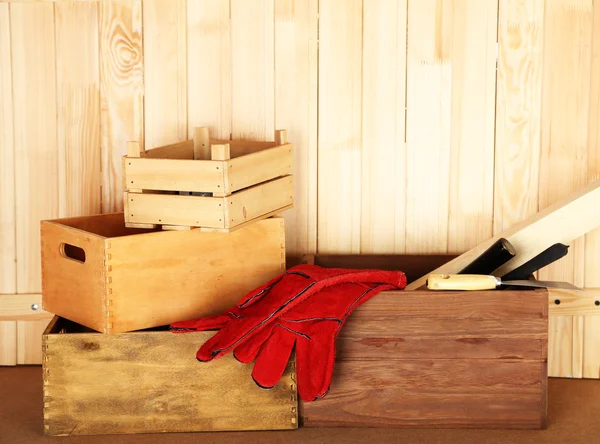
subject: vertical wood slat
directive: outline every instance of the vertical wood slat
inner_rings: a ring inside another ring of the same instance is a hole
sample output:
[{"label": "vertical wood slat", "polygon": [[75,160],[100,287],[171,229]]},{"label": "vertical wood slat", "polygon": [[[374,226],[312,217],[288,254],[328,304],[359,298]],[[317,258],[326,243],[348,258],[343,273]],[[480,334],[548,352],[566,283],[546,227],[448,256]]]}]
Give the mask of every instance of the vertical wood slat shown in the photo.
[{"label": "vertical wood slat", "polygon": [[[186,0],[155,0],[143,3],[144,47],[144,119],[146,149],[186,140],[188,135],[187,124],[187,33]],[[192,78],[193,83],[198,79]]]},{"label": "vertical wood slat", "polygon": [[66,217],[96,214],[101,212],[100,113],[99,59],[98,48],[98,4],[93,2],[56,2],[55,8],[57,87],[58,172],[59,194],[59,217]]},{"label": "vertical wood slat", "polygon": [[498,59],[496,123],[495,187],[494,200],[494,234],[500,233],[537,212],[538,202],[539,162],[541,138],[541,115],[542,61],[544,18],[544,0],[535,0],[524,2],[517,0],[500,0],[499,5]]},{"label": "vertical wood slat", "polygon": [[[593,11],[591,0],[570,1],[563,0],[546,3],[544,33],[542,107],[539,208],[542,209],[568,194],[584,186],[587,182],[587,152],[589,105],[588,89],[590,84]],[[551,321],[550,328],[552,341],[549,351],[549,375],[580,378],[582,374],[583,327],[584,317],[560,317]],[[540,279],[568,281],[583,287],[584,257],[585,253],[583,237],[572,242],[568,255],[540,271]]]},{"label": "vertical wood slat", "polygon": [[448,252],[459,254],[470,249],[493,236],[494,148],[496,62],[497,44],[498,0],[458,0],[454,2],[451,60],[451,104],[449,201],[448,228]]},{"label": "vertical wood slat", "polygon": [[448,244],[449,178],[451,116],[451,88],[453,19],[452,0],[421,0],[417,2],[409,2],[408,11],[407,100],[407,125],[406,129],[407,149],[406,226],[406,252],[411,253],[446,253]]},{"label": "vertical wood slat", "polygon": [[[590,100],[590,108],[588,138],[588,166],[587,177],[588,181],[600,179],[600,3],[595,2],[593,9],[593,35],[592,40],[591,79],[589,96]],[[590,316],[585,318],[583,328],[583,365],[582,374],[583,378],[600,378],[600,318]],[[586,287],[600,287],[600,274],[597,269],[600,262],[600,228],[588,233],[585,238],[585,267],[584,274]]]},{"label": "vertical wood slat", "polygon": [[316,253],[317,215],[316,208],[317,192],[317,53],[318,0],[310,0],[300,3],[289,0],[275,1],[275,129],[287,129],[287,136],[294,148],[294,159],[293,170],[295,190],[294,195],[294,209],[283,213],[286,225],[286,251],[290,254]]},{"label": "vertical wood slat", "polygon": [[15,211],[15,157],[13,127],[13,107],[12,94],[13,86],[12,77],[9,6],[6,2],[0,5],[0,176],[1,180],[0,195],[0,293],[15,293],[17,276],[16,265],[16,245],[15,232],[16,228]]},{"label": "vertical wood slat", "polygon": [[229,139],[231,132],[231,33],[229,0],[206,0],[199,2],[187,2],[187,66],[188,71],[187,92],[188,114],[188,138],[194,138],[194,127],[209,127],[212,138]]},{"label": "vertical wood slat", "polygon": [[102,167],[102,212],[106,213],[123,210],[122,198],[123,194],[121,157],[126,154],[126,142],[132,140],[139,141],[144,148],[143,127],[143,66],[142,43],[142,0],[108,0],[99,3],[100,31],[99,51],[100,55],[101,145]]},{"label": "vertical wood slat", "polygon": [[361,197],[362,126],[361,122],[362,42],[362,0],[319,0],[319,50],[318,169],[318,253],[360,253]]},{"label": "vertical wood slat", "polygon": [[274,0],[231,0],[232,87],[232,137],[253,140],[274,140],[274,99],[275,90],[274,77],[275,64],[274,57]]},{"label": "vertical wood slat", "polygon": [[39,220],[58,216],[58,159],[56,117],[56,77],[55,54],[54,3],[10,3],[11,52],[12,56],[16,204],[17,293],[39,293],[41,289],[40,245]]},{"label": "vertical wood slat", "polygon": [[0,321],[0,366],[13,366],[17,364],[17,321]]},{"label": "vertical wood slat", "polygon": [[401,253],[405,250],[406,149],[405,142],[406,64],[407,0],[391,1],[378,0],[363,2],[363,27],[362,132],[362,181],[361,185],[362,201],[361,236],[360,253]]},{"label": "vertical wood slat", "polygon": [[25,321],[21,320],[16,322],[17,340],[17,365],[37,365],[42,364],[42,334],[53,317],[48,317],[43,319]]}]

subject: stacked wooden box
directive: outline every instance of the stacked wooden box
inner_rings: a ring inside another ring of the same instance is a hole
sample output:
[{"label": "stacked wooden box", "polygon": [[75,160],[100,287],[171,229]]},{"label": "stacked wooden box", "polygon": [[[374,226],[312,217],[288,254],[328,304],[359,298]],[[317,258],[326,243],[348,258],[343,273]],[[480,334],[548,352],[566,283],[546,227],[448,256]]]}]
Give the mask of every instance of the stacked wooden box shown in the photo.
[{"label": "stacked wooden box", "polygon": [[[124,178],[133,186],[125,191],[125,212],[45,221],[41,223],[42,253],[42,294],[44,309],[56,315],[43,335],[44,407],[44,432],[49,435],[108,434],[193,431],[295,429],[298,421],[294,361],[290,363],[280,383],[272,391],[261,390],[251,379],[251,366],[243,365],[230,356],[202,365],[195,358],[196,350],[215,332],[173,333],[167,330],[171,322],[217,314],[234,305],[244,294],[285,271],[285,219],[272,215],[292,206],[291,144],[284,143],[285,132],[277,132],[277,142],[214,141],[206,137],[144,151],[132,159],[130,142],[128,156],[124,156]],[[269,161],[273,155],[285,159],[285,166]],[[206,179],[210,168],[220,171]],[[206,128],[195,132],[207,136]],[[145,202],[146,197],[160,200]]]}]

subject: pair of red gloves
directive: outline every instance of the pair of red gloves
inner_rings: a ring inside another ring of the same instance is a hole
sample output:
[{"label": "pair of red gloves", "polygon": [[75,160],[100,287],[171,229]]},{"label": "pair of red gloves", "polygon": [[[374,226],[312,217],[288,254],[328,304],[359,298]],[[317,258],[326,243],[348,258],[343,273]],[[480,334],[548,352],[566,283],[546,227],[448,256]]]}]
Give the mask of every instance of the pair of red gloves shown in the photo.
[{"label": "pair of red gloves", "polygon": [[354,309],[380,292],[386,290],[403,290],[406,285],[405,273],[398,271],[366,270],[324,268],[313,265],[298,265],[245,295],[236,306],[221,315],[180,322],[171,324],[171,331],[176,332],[202,331],[220,329],[217,333],[202,345],[195,357],[203,362],[218,358],[230,352],[242,363],[255,362],[252,373],[253,380],[262,388],[271,388],[277,384],[285,370],[294,346],[296,351],[296,367],[299,397],[305,401],[312,401],[324,397],[328,392],[333,372],[335,357],[335,340],[346,320]]}]

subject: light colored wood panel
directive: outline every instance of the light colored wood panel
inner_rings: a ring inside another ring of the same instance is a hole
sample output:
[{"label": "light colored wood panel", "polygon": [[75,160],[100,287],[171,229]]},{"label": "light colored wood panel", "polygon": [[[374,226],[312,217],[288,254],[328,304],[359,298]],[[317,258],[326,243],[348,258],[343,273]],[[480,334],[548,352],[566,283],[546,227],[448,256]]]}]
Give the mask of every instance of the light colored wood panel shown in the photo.
[{"label": "light colored wood panel", "polygon": [[293,148],[291,144],[287,144],[277,147],[260,151],[230,160],[225,163],[227,173],[229,177],[229,186],[231,192],[280,176],[284,176],[292,173],[293,156]]},{"label": "light colored wood panel", "polygon": [[187,87],[188,115],[188,137],[193,138],[193,128],[207,126],[213,136],[224,139],[230,139],[231,129],[231,34],[230,5],[229,0],[205,0],[203,1],[188,1],[187,10],[187,51],[188,83]]},{"label": "light colored wood panel", "polygon": [[16,253],[15,186],[15,157],[13,127],[12,74],[10,34],[10,21],[8,4],[0,4],[0,175],[2,182],[0,189],[0,246],[0,293],[16,293]]},{"label": "light colored wood panel", "polygon": [[144,157],[148,158],[167,159],[181,159],[194,160],[194,141],[190,139],[184,141],[155,148],[149,149],[144,151]]},{"label": "light colored wood panel", "polygon": [[42,298],[41,294],[13,294],[11,295],[0,295],[0,320],[12,320],[14,321],[21,320],[25,321],[30,320],[35,320],[41,318],[46,318],[51,315],[42,309]]},{"label": "light colored wood panel", "polygon": [[248,188],[226,198],[225,203],[227,210],[227,214],[226,227],[232,227],[252,220],[276,210],[286,208],[293,203],[293,181],[291,176],[287,176],[281,178]]},{"label": "light colored wood panel", "polygon": [[13,366],[17,364],[17,321],[0,321],[0,366]]},{"label": "light colored wood panel", "polygon": [[58,2],[55,6],[56,40],[57,106],[59,206],[59,217],[99,214],[101,211],[100,115],[98,32],[98,4],[89,2]]},{"label": "light colored wood panel", "polygon": [[99,46],[100,56],[101,126],[102,186],[102,212],[107,213],[123,209],[122,168],[121,157],[126,154],[126,142],[132,140],[139,141],[144,148],[143,121],[143,93],[142,14],[142,0],[108,0],[99,3],[100,32]]},{"label": "light colored wood panel", "polygon": [[56,84],[54,6],[50,3],[15,3],[10,5],[11,48],[13,79],[14,139],[15,153],[17,278],[17,293],[39,293],[41,288],[40,253],[40,220],[57,216],[59,210],[57,129],[56,124]]},{"label": "light colored wood panel", "polygon": [[198,161],[175,159],[169,159],[127,158],[125,162],[125,178],[128,186],[135,189],[183,191],[188,192],[216,192],[223,189],[223,173],[226,163],[218,161]]},{"label": "light colored wood panel", "polygon": [[361,129],[362,35],[362,0],[321,0],[319,4],[319,43],[318,180],[318,253],[360,253],[362,133]]},{"label": "light colored wood panel", "polygon": [[286,223],[286,245],[289,253],[316,253],[317,233],[317,128],[318,0],[299,2],[292,0],[275,1],[275,128],[286,128],[288,135],[288,141],[294,145],[293,171],[295,183],[294,196],[294,209],[283,213]]},{"label": "light colored wood panel", "polygon": [[361,253],[399,253],[405,250],[406,155],[405,135],[406,69],[407,0],[377,0],[363,3],[363,51],[362,156],[362,182]]},{"label": "light colored wood panel", "polygon": [[43,337],[46,348],[44,370],[44,426],[46,435],[91,435],[205,431],[294,429],[298,426],[297,397],[293,359],[278,384],[272,390],[264,390],[257,386],[251,376],[252,366],[240,363],[231,355],[205,363],[199,363],[193,358],[199,345],[212,336],[215,332],[196,332],[175,335],[170,332],[158,331],[106,335],[87,333],[58,334],[58,329]]},{"label": "light colored wood panel", "polygon": [[425,253],[446,252],[448,243],[449,179],[452,79],[452,41],[454,13],[451,0],[422,0],[418,2],[409,2],[408,11],[407,98],[407,125],[406,129],[407,151],[406,222],[406,253]]},{"label": "light colored wood panel", "polygon": [[[147,149],[187,139],[187,17],[186,0],[153,0],[143,2],[144,50],[144,112],[145,145]],[[193,83],[198,80],[192,77]]]},{"label": "light colored wood panel", "polygon": [[[591,1],[579,1],[576,6],[569,1],[556,1],[546,3],[544,31],[542,107],[539,206],[542,209],[587,184],[587,166],[589,99],[593,13]],[[565,337],[549,344],[549,376],[582,377],[582,319],[558,318],[553,320],[553,329],[567,335],[572,332],[570,347]],[[539,278],[546,280],[565,280],[583,287],[583,273],[584,245],[581,238],[572,240],[568,255],[539,271]],[[566,361],[573,361],[569,367]],[[570,371],[562,372],[571,367]]]},{"label": "light colored wood panel", "polygon": [[274,52],[274,0],[231,0],[231,33],[232,107],[231,112],[232,122],[231,130],[233,138],[243,138],[251,140],[274,140],[275,120],[274,114],[275,100],[275,92],[274,73],[275,69]]},{"label": "light colored wood panel", "polygon": [[[595,180],[600,178],[600,5],[597,1],[594,6],[592,51],[589,100],[590,98],[590,105],[588,140],[588,180]],[[583,377],[600,379],[600,318],[586,317],[584,321],[583,344]],[[586,287],[600,287],[600,274],[597,269],[600,262],[600,229],[596,229],[585,236],[585,261],[584,278]]]},{"label": "light colored wood panel", "polygon": [[495,126],[497,30],[498,14],[498,0],[454,0],[452,44],[452,59],[450,153],[450,187],[448,232],[448,253],[461,253],[490,238],[493,231],[494,169],[494,134]]},{"label": "light colored wood panel", "polygon": [[38,365],[42,364],[42,334],[54,316],[50,314],[44,318],[37,320],[17,321],[17,365]]},{"label": "light colored wood panel", "polygon": [[194,226],[225,227],[224,214],[224,200],[210,197],[176,195],[127,193],[127,208],[126,223],[160,224]]},{"label": "light colored wood panel", "polygon": [[535,0],[524,2],[517,0],[499,0],[499,36],[496,125],[495,187],[494,200],[494,234],[501,232],[537,212],[538,205],[539,160],[541,141],[541,121],[542,57],[544,26],[544,0]]}]

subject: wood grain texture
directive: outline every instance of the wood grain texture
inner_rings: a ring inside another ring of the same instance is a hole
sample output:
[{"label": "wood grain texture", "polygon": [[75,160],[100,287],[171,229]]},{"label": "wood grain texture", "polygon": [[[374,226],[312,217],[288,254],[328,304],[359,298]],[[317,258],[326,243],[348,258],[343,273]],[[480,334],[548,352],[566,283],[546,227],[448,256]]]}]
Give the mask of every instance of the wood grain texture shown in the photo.
[{"label": "wood grain texture", "polygon": [[543,71],[542,61],[544,28],[544,0],[536,0],[524,2],[517,0],[500,0],[499,5],[498,60],[496,122],[496,137],[494,211],[494,234],[498,234],[537,212],[538,207],[539,161],[541,142],[541,102]]},{"label": "wood grain texture", "polygon": [[12,320],[8,321],[0,321],[0,366],[13,366],[17,364],[17,322]]},{"label": "wood grain texture", "polygon": [[57,216],[59,211],[58,160],[56,117],[56,86],[54,5],[50,3],[16,3],[10,5],[10,19],[12,66],[13,72],[19,74],[13,76],[14,141],[15,153],[17,287],[17,293],[39,293],[41,289],[40,250],[40,220]]},{"label": "wood grain texture", "polygon": [[57,105],[59,210],[59,217],[77,216],[101,213],[100,114],[99,56],[98,51],[98,4],[89,2],[84,3],[58,2],[55,6],[56,45]]},{"label": "wood grain texture", "polygon": [[230,0],[231,10],[231,69],[232,101],[231,116],[232,120],[231,127],[232,138],[243,138],[251,140],[274,140],[275,122],[275,91],[274,74],[275,68],[274,45],[274,0]]},{"label": "wood grain texture", "polygon": [[[542,209],[587,184],[587,143],[589,124],[589,95],[587,91],[590,84],[593,12],[591,1],[557,1],[547,3],[545,11],[543,64],[544,68],[544,79],[542,91],[542,123],[540,169],[539,208]],[[549,351],[549,376],[582,377],[583,318],[552,318],[550,328],[552,346]],[[583,287],[584,255],[584,238],[572,239],[568,255],[539,271],[539,278],[546,280],[564,280]],[[557,331],[566,336],[564,340],[554,335]]]},{"label": "wood grain texture", "polygon": [[17,365],[41,365],[43,360],[42,351],[42,334],[54,316],[49,314],[45,318],[34,320],[23,320],[17,321]]},{"label": "wood grain texture", "polygon": [[[186,0],[153,0],[143,2],[144,50],[144,119],[145,141],[147,149],[158,146],[186,140],[188,135],[187,126],[187,17]],[[191,78],[195,83],[199,79]]]},{"label": "wood grain texture", "polygon": [[405,138],[406,72],[407,0],[390,1],[379,0],[363,2],[363,29],[362,130],[361,236],[360,253],[399,253],[405,250],[406,222],[406,149]]},{"label": "wood grain texture", "polygon": [[239,363],[231,355],[206,363],[199,363],[194,357],[198,346],[212,336],[215,332],[198,332],[183,334],[174,334],[168,331],[149,331],[110,336],[92,333],[60,333],[60,320],[44,337],[44,434],[49,435],[86,435],[239,430],[284,430],[297,428],[297,408],[294,364],[292,360],[278,384],[272,390],[263,390],[254,383],[251,376],[252,366]]},{"label": "wood grain texture", "polygon": [[286,247],[289,252],[298,253],[316,253],[317,237],[317,131],[318,19],[318,0],[299,2],[292,0],[274,1],[275,28],[275,128],[287,129],[288,141],[293,143],[294,209],[283,213],[286,223]]},{"label": "wood grain texture", "polygon": [[[591,79],[589,96],[590,104],[588,139],[588,168],[587,175],[589,181],[600,177],[600,4],[594,4],[591,70]],[[600,319],[586,317],[583,326],[583,378],[600,378]],[[596,264],[600,263],[600,229],[596,229],[585,236],[585,263],[584,278],[586,287],[600,287],[600,273],[598,273]]]},{"label": "wood grain texture", "polygon": [[448,217],[448,253],[461,253],[491,237],[493,230],[494,160],[494,146],[496,87],[496,66],[498,7],[498,0],[460,0],[453,3],[452,59],[451,104],[449,200]]},{"label": "wood grain texture", "polygon": [[[409,2],[408,12],[407,73],[407,100],[406,133],[407,149],[406,226],[407,234],[406,253],[440,253],[447,252],[448,240],[449,180],[452,80],[452,38],[454,13],[451,0],[426,0],[417,2]],[[428,170],[427,176],[421,173]]]},{"label": "wood grain texture", "polygon": [[361,30],[362,16],[362,0],[321,0],[319,4],[319,67],[318,150],[318,253],[360,253],[361,187],[362,137],[361,121],[362,105],[362,34]]},{"label": "wood grain texture", "polygon": [[126,154],[126,141],[136,140],[144,147],[143,99],[144,95],[143,86],[142,13],[142,0],[110,0],[99,3],[100,38],[99,43],[100,58],[101,134],[102,180],[102,212],[107,213],[121,210],[123,206],[122,172],[121,157]]},{"label": "wood grain texture", "polygon": [[292,174],[294,145],[290,144],[285,144],[278,147],[257,151],[251,154],[228,160],[225,165],[226,169],[225,173],[228,177],[229,190],[232,192],[279,177],[288,176]]},{"label": "wood grain texture", "polygon": [[[301,403],[301,417],[305,427],[391,427],[539,429],[546,427],[546,383],[548,322],[547,291],[507,291],[447,292],[436,294],[426,291],[383,292],[353,310],[336,341],[336,361],[330,389],[326,397],[315,402]],[[522,312],[519,308],[518,299],[527,306]],[[507,303],[500,297],[506,292]]]},{"label": "wood grain texture", "polygon": [[13,116],[13,93],[11,49],[10,21],[8,4],[0,4],[0,175],[2,182],[0,189],[0,246],[0,293],[15,293],[17,285],[16,255],[16,230],[15,209],[16,201],[15,178],[15,158]]},{"label": "wood grain texture", "polygon": [[18,321],[37,320],[43,318],[47,318],[52,315],[42,309],[42,299],[41,294],[15,294],[7,295],[0,295],[0,320],[9,320]]},{"label": "wood grain texture", "polygon": [[188,107],[188,137],[192,138],[194,127],[208,126],[213,137],[229,139],[231,134],[231,112],[232,68],[230,4],[229,0],[188,1],[187,8],[187,41],[188,93],[187,97]]}]

